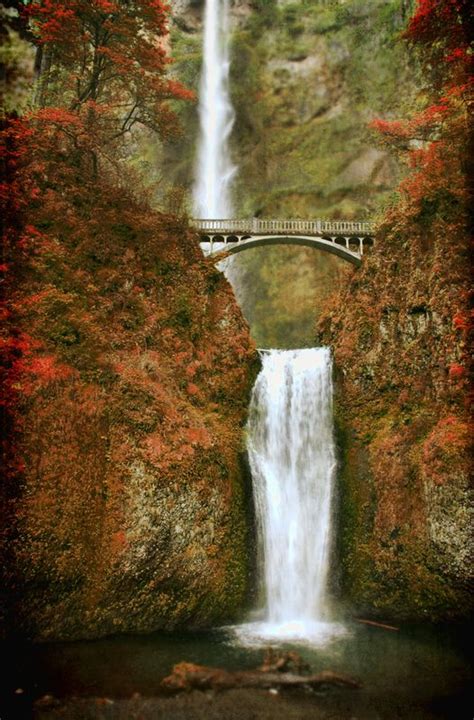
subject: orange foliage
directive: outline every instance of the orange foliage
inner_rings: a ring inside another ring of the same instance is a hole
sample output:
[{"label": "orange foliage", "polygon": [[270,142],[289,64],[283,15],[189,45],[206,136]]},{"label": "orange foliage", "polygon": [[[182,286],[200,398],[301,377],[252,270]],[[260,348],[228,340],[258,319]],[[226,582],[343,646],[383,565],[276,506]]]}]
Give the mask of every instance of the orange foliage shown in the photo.
[{"label": "orange foliage", "polygon": [[436,484],[443,484],[449,477],[457,472],[467,471],[470,469],[466,465],[466,461],[472,449],[472,427],[455,416],[448,416],[440,419],[427,438],[423,446],[423,463],[426,475],[432,479]]},{"label": "orange foliage", "polygon": [[126,534],[123,530],[119,530],[113,534],[112,539],[112,555],[119,555],[127,549],[128,543]]},{"label": "orange foliage", "polygon": [[417,0],[415,11],[409,23],[405,37],[412,42],[423,46],[424,57],[432,70],[435,78],[442,83],[451,82],[458,82],[472,66],[473,59],[471,50],[472,10],[470,0]]},{"label": "orange foliage", "polygon": [[212,446],[212,439],[210,434],[208,430],[204,427],[195,427],[193,428],[189,428],[184,431],[187,441],[194,445],[199,445],[205,448]]},{"label": "orange foliage", "polygon": [[55,115],[60,122],[65,108],[82,117],[90,132],[92,122],[96,137],[99,132],[101,144],[112,142],[131,131],[135,124],[141,124],[161,133],[174,133],[176,126],[175,117],[167,104],[169,99],[190,99],[193,95],[175,80],[168,79],[166,73],[170,61],[159,40],[167,33],[167,5],[157,0],[138,0],[132,4],[103,0],[34,0],[23,10],[38,43],[48,55],[55,71],[61,73],[61,83],[58,89],[49,85],[47,76],[41,90],[41,102],[55,107],[51,117]]},{"label": "orange foliage", "polygon": [[[35,631],[57,637],[64,632],[94,634],[126,628],[130,618],[150,612],[149,630],[160,615],[175,619],[189,614],[185,601],[166,609],[155,592],[141,613],[136,613],[137,570],[123,563],[126,549],[138,540],[149,556],[154,587],[169,578],[168,556],[159,556],[154,499],[155,488],[164,487],[170,512],[184,485],[192,488],[204,516],[208,511],[206,495],[221,482],[222,490],[211,511],[218,517],[231,518],[239,438],[251,377],[249,361],[255,353],[246,326],[226,286],[206,264],[185,218],[156,211],[135,172],[126,169],[127,139],[139,124],[168,138],[179,133],[171,105],[192,95],[166,73],[170,62],[164,49],[167,7],[158,0],[141,0],[131,3],[108,0],[34,0],[25,5],[25,17],[43,54],[42,73],[37,90],[38,107],[21,119],[2,120],[0,158],[5,175],[0,186],[0,199],[4,228],[0,291],[6,291],[0,307],[1,410],[11,433],[2,446],[6,473],[1,495],[4,530],[0,539],[16,562],[4,585],[10,588],[20,575],[27,587],[20,600]],[[227,582],[236,598],[234,581],[194,565],[180,585],[217,596]],[[128,493],[133,478],[149,488],[150,523],[144,538]],[[225,567],[235,547],[234,519],[226,521],[219,542],[219,562]],[[115,594],[112,627],[103,610],[112,585],[131,587],[131,597]],[[207,548],[196,538],[191,554],[201,557]]]}]

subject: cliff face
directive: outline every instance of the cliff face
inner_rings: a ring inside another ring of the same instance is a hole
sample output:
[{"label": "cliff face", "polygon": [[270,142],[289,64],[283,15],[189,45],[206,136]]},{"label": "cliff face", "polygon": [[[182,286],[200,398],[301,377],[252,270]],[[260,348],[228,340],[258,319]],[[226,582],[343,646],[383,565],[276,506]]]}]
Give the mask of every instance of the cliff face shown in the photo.
[{"label": "cliff face", "polygon": [[427,230],[408,223],[382,228],[376,248],[320,323],[320,340],[333,346],[337,370],[336,417],[339,431],[341,487],[339,523],[343,589],[346,597],[361,612],[412,619],[466,616],[472,605],[471,533],[472,499],[469,476],[470,466],[471,432],[465,405],[466,329],[470,324],[463,308],[469,291],[468,240],[450,220],[448,212]]},{"label": "cliff face", "polygon": [[21,422],[17,451],[22,459],[21,490],[14,503],[16,517],[8,582],[14,587],[9,629],[39,639],[67,639],[99,636],[114,632],[139,632],[179,626],[197,627],[232,619],[245,600],[247,584],[247,524],[243,472],[240,460],[242,433],[255,359],[247,328],[224,277],[203,259],[195,238],[181,222],[158,215],[114,188],[100,188],[93,210],[83,210],[83,220],[101,217],[100,223],[84,229],[38,209],[33,257],[24,270],[23,281],[15,299],[22,354],[15,365],[17,409]]},{"label": "cliff face", "polygon": [[415,69],[407,62],[395,40],[404,23],[403,7],[399,1],[367,3],[349,2],[340,4],[255,2],[253,11],[234,36],[232,69],[236,118],[235,142],[239,155],[238,195],[239,209],[245,215],[261,215],[267,217],[327,217],[362,218],[374,212],[381,198],[396,182],[398,169],[392,158],[375,144],[366,125],[373,116],[389,116],[398,105],[401,86],[408,104],[416,91],[413,82]]},{"label": "cliff face", "polygon": [[[354,0],[341,3],[255,1],[230,3],[231,23],[231,93],[236,116],[231,140],[238,172],[235,183],[235,215],[242,216],[353,219],[373,218],[396,184],[399,176],[399,164],[385,149],[381,149],[367,126],[372,117],[400,116],[414,104],[417,91],[417,65],[396,39],[406,21],[408,3],[401,0],[364,3]],[[244,253],[233,258],[238,300],[260,346],[296,347],[312,343],[315,314],[321,313],[330,290],[344,280],[348,268],[326,253],[300,248],[278,247]],[[176,75],[198,90],[201,57],[202,3],[184,1],[172,4],[174,15],[171,38]],[[191,184],[198,127],[196,107],[183,107],[181,118],[187,130],[185,144],[165,147],[161,152],[173,178],[188,188]]]},{"label": "cliff face", "polygon": [[333,345],[338,372],[337,414],[340,431],[342,486],[341,490],[340,543],[344,587],[352,603],[363,611],[402,617],[440,619],[467,616],[472,607],[472,489],[469,484],[472,436],[469,377],[472,371],[472,299],[470,264],[472,260],[471,221],[472,134],[468,109],[472,101],[472,66],[468,48],[470,21],[469,12],[441,3],[428,8],[419,4],[408,26],[405,38],[417,46],[424,73],[426,100],[407,122],[376,121],[381,141],[406,162],[408,170],[378,228],[374,250],[319,324],[323,340]]},{"label": "cliff face", "polygon": [[[383,194],[392,189],[398,177],[397,164],[389,154],[377,146],[366,125],[371,118],[400,113],[400,93],[408,109],[416,92],[416,66],[396,40],[406,18],[406,3],[398,0],[364,3],[353,0],[343,3],[296,3],[271,0],[231,3],[231,93],[236,115],[232,140],[237,168],[235,211],[241,216],[290,217],[311,217],[319,214],[329,217],[360,218],[373,212]],[[201,59],[203,3],[185,1],[172,3],[174,18],[170,41],[176,74],[197,90]],[[184,185],[192,182],[194,153],[186,147],[168,147],[171,171]],[[181,112],[192,145],[197,136],[197,108],[184,107]]]}]

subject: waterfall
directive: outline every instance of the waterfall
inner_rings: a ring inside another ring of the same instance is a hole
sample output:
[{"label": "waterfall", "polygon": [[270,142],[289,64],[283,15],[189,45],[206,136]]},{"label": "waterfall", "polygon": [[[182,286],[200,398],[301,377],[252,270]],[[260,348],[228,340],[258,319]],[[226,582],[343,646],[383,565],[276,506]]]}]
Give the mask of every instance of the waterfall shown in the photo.
[{"label": "waterfall", "polygon": [[228,142],[234,119],[234,115],[229,96],[228,82],[230,65],[228,44],[229,0],[206,0],[204,23],[203,62],[200,90],[200,137],[196,178],[194,190],[194,211],[196,217],[211,219],[232,217],[232,206],[230,196],[230,185],[236,169],[230,159]]},{"label": "waterfall", "polygon": [[332,412],[332,361],[328,347],[287,351],[271,350],[262,353],[262,368],[253,390],[248,421],[248,450],[252,474],[265,600],[263,621],[242,626],[236,630],[241,640],[260,638],[264,640],[300,640],[315,643],[324,642],[343,631],[342,626],[331,622],[327,591],[331,540],[332,499],[336,464]]},{"label": "waterfall", "polygon": [[[294,639],[323,642],[341,631],[339,626],[328,621],[327,585],[330,544],[331,505],[335,459],[332,425],[331,357],[328,348],[288,351],[269,351],[263,355],[263,366],[253,391],[248,428],[248,448],[253,481],[265,594],[264,621],[239,626],[235,631],[242,642]],[[194,196],[194,215],[203,218],[228,218],[232,216],[230,185],[236,169],[230,160],[229,140],[234,118],[228,90],[229,69],[228,34],[229,0],[206,0],[204,25],[203,66],[201,81],[199,114],[201,131]],[[228,279],[236,281],[238,268],[227,260],[225,270]]]}]

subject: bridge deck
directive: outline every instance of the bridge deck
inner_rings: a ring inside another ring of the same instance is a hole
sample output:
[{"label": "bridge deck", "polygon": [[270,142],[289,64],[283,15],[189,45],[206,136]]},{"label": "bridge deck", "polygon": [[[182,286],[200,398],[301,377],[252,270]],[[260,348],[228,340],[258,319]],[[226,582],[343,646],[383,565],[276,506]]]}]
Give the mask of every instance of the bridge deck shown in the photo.
[{"label": "bridge deck", "polygon": [[278,235],[335,236],[372,237],[375,233],[375,222],[331,221],[318,219],[314,220],[288,220],[251,218],[253,219],[195,219],[191,221],[192,226],[202,234],[213,235],[220,234],[227,235],[231,234],[246,235],[263,235],[274,234]]}]

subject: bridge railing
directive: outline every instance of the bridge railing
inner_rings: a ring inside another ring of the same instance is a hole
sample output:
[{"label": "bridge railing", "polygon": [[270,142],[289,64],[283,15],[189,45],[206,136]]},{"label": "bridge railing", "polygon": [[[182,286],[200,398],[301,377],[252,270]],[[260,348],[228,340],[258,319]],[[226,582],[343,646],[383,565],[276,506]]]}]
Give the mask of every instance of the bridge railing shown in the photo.
[{"label": "bridge railing", "polygon": [[271,233],[284,234],[321,235],[319,234],[338,235],[370,236],[375,233],[375,223],[369,222],[337,221],[331,221],[318,219],[314,220],[298,220],[264,219],[253,218],[251,219],[192,219],[191,224],[197,230],[206,234],[234,234],[265,235]]}]

